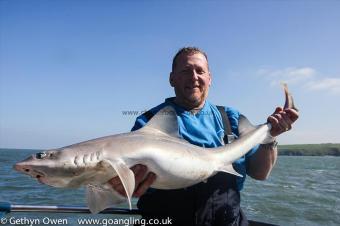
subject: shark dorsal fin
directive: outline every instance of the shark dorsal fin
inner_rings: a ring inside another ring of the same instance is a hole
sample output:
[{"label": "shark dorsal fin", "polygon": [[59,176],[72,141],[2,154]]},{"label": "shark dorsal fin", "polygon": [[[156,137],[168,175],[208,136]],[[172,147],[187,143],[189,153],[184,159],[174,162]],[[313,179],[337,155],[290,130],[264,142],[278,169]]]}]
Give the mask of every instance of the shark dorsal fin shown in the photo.
[{"label": "shark dorsal fin", "polygon": [[148,132],[155,131],[175,137],[179,137],[178,133],[179,135],[178,123],[175,109],[171,106],[167,106],[159,110],[157,114],[155,114],[145,126],[138,131],[144,132]]},{"label": "shark dorsal fin", "polygon": [[257,129],[255,128],[257,127],[250,123],[250,122],[245,116],[241,114],[239,118],[239,124],[238,128],[240,137],[241,137],[246,134],[255,129]]}]

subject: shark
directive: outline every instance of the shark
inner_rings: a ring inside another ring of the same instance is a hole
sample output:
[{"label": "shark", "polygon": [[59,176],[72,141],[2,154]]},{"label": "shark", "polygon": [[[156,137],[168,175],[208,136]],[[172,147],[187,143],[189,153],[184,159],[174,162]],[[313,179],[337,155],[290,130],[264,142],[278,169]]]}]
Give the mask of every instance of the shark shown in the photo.
[{"label": "shark", "polygon": [[[86,198],[89,209],[93,213],[97,213],[113,205],[127,201],[131,210],[131,200],[135,187],[135,176],[130,167],[139,164],[147,165],[148,170],[156,174],[156,179],[150,187],[158,189],[177,189],[189,187],[203,181],[219,172],[225,172],[238,176],[242,176],[233,169],[232,163],[244,155],[257,145],[273,142],[274,138],[270,135],[271,125],[267,123],[255,126],[251,124],[245,116],[241,115],[239,119],[239,138],[229,144],[214,148],[206,148],[193,145],[179,136],[176,112],[171,106],[167,106],[162,109],[143,127],[136,131],[113,135],[82,142],[57,149],[46,150],[32,155],[26,159],[15,164],[14,169],[22,173],[27,174],[44,184],[55,187],[66,188],[73,188],[86,187]],[[108,181],[115,176],[119,176],[127,196],[122,196],[112,188]],[[292,96],[284,84],[285,98],[284,108],[295,108]]]}]

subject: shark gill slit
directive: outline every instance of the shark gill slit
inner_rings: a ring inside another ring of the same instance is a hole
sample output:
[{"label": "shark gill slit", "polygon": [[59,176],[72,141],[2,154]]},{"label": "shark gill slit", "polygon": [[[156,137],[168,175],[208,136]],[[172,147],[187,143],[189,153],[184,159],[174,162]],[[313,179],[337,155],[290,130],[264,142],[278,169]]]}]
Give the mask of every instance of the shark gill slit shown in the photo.
[{"label": "shark gill slit", "polygon": [[86,162],[87,158],[88,155],[85,154],[83,157],[83,164],[86,165],[87,161]]},{"label": "shark gill slit", "polygon": [[73,163],[77,166],[78,166],[77,160],[78,156],[75,156],[74,159]]}]

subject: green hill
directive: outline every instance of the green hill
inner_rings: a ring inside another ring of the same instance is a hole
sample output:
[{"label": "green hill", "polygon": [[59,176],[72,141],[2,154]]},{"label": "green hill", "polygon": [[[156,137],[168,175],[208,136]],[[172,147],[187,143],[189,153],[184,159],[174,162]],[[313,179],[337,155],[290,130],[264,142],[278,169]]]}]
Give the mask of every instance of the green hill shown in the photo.
[{"label": "green hill", "polygon": [[332,156],[340,156],[340,144],[327,143],[325,144],[309,144],[289,145],[279,145],[278,148],[279,152],[278,153],[279,155],[300,156],[323,156],[327,155]]}]

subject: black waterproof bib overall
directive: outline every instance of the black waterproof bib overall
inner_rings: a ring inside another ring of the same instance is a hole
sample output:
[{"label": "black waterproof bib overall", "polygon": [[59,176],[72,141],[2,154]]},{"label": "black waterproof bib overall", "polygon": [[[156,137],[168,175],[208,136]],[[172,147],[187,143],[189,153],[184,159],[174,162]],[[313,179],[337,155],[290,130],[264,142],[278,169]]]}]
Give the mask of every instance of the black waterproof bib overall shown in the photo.
[{"label": "black waterproof bib overall", "polygon": [[181,226],[194,226],[192,225],[204,226],[248,225],[247,219],[240,208],[240,194],[236,186],[236,176],[225,173],[219,173],[209,179],[206,183],[202,182],[198,184],[185,189],[171,190],[159,190],[153,189],[141,197],[137,205],[142,214],[142,217],[146,219],[164,219],[168,217],[172,218],[172,225]]}]

